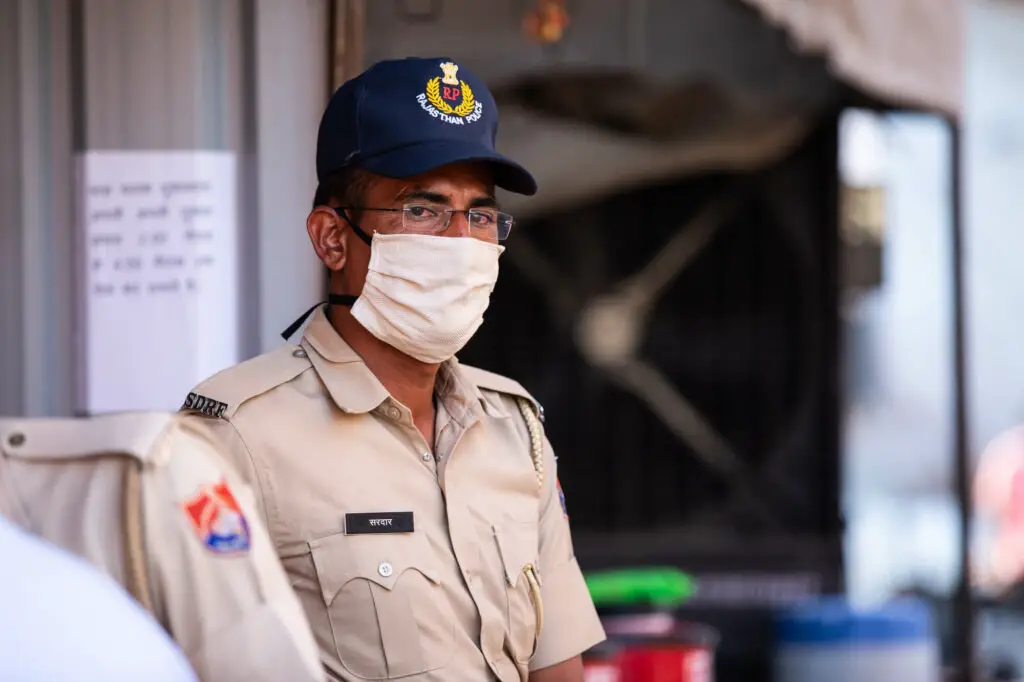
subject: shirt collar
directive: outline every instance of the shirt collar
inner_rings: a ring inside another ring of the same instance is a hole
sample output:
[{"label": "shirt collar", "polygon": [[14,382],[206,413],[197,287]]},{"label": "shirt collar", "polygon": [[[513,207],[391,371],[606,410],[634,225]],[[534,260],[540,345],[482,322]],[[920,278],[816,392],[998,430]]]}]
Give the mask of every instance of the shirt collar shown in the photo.
[{"label": "shirt collar", "polygon": [[435,391],[438,401],[442,402],[450,416],[463,427],[467,428],[480,419],[483,411],[490,407],[481,392],[474,382],[470,381],[460,369],[457,358],[453,358],[443,363],[439,368]]},{"label": "shirt collar", "polygon": [[[388,391],[351,347],[337,332],[330,323],[323,308],[318,308],[306,328],[301,344],[335,404],[344,412],[358,414],[370,412],[391,398]],[[438,374],[436,394],[451,417],[465,428],[480,419],[481,409],[494,414],[496,407],[487,401],[477,386],[463,374],[455,357],[441,364]]]},{"label": "shirt collar", "polygon": [[365,364],[360,356],[346,343],[329,322],[322,307],[315,312],[306,328],[301,344],[335,404],[344,412],[357,414],[370,412],[390,397],[387,390]]}]

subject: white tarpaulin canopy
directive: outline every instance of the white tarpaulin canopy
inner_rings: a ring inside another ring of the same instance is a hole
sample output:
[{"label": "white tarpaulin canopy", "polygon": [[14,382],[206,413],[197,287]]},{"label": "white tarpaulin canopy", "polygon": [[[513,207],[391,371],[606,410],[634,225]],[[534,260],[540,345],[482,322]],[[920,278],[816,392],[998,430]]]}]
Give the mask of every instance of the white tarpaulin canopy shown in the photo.
[{"label": "white tarpaulin canopy", "polygon": [[767,21],[786,30],[799,50],[806,53],[825,55],[831,68],[837,76],[886,101],[940,112],[953,117],[959,117],[962,105],[965,6],[961,0],[742,0],[758,9]]}]

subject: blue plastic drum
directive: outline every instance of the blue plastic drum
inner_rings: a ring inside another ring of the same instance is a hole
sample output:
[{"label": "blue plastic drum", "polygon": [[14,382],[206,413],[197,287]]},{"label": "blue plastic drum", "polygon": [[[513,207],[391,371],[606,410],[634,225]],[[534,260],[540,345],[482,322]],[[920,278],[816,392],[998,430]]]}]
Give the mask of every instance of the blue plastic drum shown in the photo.
[{"label": "blue plastic drum", "polygon": [[782,682],[937,682],[941,679],[940,652],[930,611],[924,603],[912,600],[899,601],[872,609],[854,609],[843,599],[830,599],[806,604],[780,614],[777,620],[777,653],[775,659],[775,681]]}]

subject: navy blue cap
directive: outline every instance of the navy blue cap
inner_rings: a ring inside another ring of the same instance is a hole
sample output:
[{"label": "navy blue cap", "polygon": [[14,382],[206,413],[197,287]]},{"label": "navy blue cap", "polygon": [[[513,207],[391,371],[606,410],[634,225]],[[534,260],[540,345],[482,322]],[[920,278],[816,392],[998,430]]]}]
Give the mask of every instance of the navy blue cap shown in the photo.
[{"label": "navy blue cap", "polygon": [[442,58],[409,58],[379,62],[344,84],[334,93],[322,117],[318,133],[316,165],[319,181],[344,168],[357,167],[379,175],[395,178],[411,177],[451,163],[466,161],[484,161],[490,164],[496,186],[519,194],[532,195],[537,191],[536,180],[523,167],[495,151],[494,145],[498,126],[498,113],[494,99],[482,81],[452,59]]}]

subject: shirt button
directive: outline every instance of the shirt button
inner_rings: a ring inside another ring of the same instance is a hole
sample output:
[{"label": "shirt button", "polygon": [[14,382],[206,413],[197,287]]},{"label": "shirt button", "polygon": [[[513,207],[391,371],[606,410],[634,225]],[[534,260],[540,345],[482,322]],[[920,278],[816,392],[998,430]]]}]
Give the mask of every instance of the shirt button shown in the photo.
[{"label": "shirt button", "polygon": [[422,455],[422,460],[426,462],[431,460],[432,456],[430,452],[424,452]]},{"label": "shirt button", "polygon": [[306,358],[307,354],[305,350],[301,349],[296,349],[298,350],[293,351],[292,355],[296,358]]},{"label": "shirt button", "polygon": [[379,575],[386,578],[391,576],[393,572],[393,567],[388,561],[384,561],[379,564],[378,570]]},{"label": "shirt button", "polygon": [[397,407],[393,406],[389,406],[387,410],[387,415],[390,419],[394,420],[398,420],[400,417],[400,411]]}]

